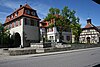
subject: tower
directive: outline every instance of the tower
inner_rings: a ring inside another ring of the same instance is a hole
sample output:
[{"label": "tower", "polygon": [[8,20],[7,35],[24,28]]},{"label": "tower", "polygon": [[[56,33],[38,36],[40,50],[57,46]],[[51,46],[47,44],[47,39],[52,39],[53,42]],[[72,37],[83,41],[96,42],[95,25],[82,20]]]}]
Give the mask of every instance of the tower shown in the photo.
[{"label": "tower", "polygon": [[11,36],[14,40],[13,46],[16,47],[23,46],[21,47],[26,47],[30,46],[30,43],[39,42],[40,41],[40,37],[39,24],[40,19],[37,14],[36,10],[32,9],[28,4],[23,5],[25,6],[20,5],[20,8],[14,11],[13,13],[6,17],[6,20],[4,24],[4,27],[10,31]]}]

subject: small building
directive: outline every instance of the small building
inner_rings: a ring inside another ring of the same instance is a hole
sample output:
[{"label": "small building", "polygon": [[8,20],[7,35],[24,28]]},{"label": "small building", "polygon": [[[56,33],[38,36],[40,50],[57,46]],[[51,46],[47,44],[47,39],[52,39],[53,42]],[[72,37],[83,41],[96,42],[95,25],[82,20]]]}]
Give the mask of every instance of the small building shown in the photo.
[{"label": "small building", "polygon": [[19,46],[25,47],[29,47],[30,45],[30,43],[39,42],[40,42],[40,32],[39,23],[40,19],[37,14],[36,10],[32,9],[28,4],[23,5],[25,6],[20,5],[20,8],[11,13],[10,15],[6,17],[6,20],[4,24],[3,24],[5,28],[9,30],[11,35],[11,38],[15,39],[14,40],[12,44],[13,47],[21,47]]},{"label": "small building", "polygon": [[95,44],[100,43],[100,26],[95,26],[92,24],[91,19],[87,19],[87,24],[83,29],[82,27],[82,32],[80,34],[80,40],[79,38],[80,42],[81,43],[94,43]]},{"label": "small building", "polygon": [[[62,34],[61,38],[63,39],[61,39],[60,40],[60,35],[59,32],[55,24],[56,20],[54,19],[49,20],[51,21],[46,21],[44,20],[41,22],[42,26],[42,28],[46,29],[45,30],[45,36],[47,39],[48,40],[52,42],[61,42],[59,41],[62,40],[62,42],[71,43],[72,41],[72,34],[71,30],[69,31],[68,32],[66,28],[66,31],[63,31]],[[54,24],[55,26],[54,25],[51,29],[49,26],[50,24]],[[60,18],[60,15],[54,15],[58,18]]]}]

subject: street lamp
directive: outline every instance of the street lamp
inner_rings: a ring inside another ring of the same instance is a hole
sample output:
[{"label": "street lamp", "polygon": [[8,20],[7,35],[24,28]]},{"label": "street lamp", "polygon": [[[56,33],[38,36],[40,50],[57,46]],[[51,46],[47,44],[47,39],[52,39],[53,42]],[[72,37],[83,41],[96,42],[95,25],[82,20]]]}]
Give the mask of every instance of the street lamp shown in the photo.
[{"label": "street lamp", "polygon": [[44,48],[45,38],[45,28],[42,28],[42,34],[43,46]]}]

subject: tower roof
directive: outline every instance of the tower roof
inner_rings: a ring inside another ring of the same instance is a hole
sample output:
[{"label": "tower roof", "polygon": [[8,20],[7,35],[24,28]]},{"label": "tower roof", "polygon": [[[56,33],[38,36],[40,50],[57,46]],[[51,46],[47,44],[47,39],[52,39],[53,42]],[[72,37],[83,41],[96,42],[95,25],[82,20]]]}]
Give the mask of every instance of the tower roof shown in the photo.
[{"label": "tower roof", "polygon": [[[23,5],[25,6],[20,5],[20,6],[21,7],[16,10],[11,14],[6,17],[6,20],[4,24],[8,23],[18,18],[23,16],[33,18],[39,20],[41,19],[37,16],[36,10],[32,9],[28,4]],[[33,10],[36,14],[34,15],[30,15],[25,13],[25,11],[26,9],[31,11],[31,14]],[[15,14],[18,13],[18,15],[16,17]],[[12,19],[12,17],[13,17],[13,18]],[[9,18],[10,18],[10,19],[9,20]]]},{"label": "tower roof", "polygon": [[84,27],[87,28],[96,27],[92,24],[91,19],[87,19],[87,25]]}]

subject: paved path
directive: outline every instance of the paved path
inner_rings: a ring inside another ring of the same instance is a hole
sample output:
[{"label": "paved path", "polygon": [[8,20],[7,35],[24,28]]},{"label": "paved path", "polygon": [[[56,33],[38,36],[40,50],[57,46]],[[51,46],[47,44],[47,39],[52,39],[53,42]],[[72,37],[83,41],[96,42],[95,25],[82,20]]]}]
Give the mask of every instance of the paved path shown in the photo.
[{"label": "paved path", "polygon": [[[0,67],[92,67],[93,65],[100,64],[100,46],[99,48],[95,48],[83,50],[79,51],[81,50],[77,51],[72,52],[74,51],[70,52],[72,51],[68,52],[63,52],[61,55],[61,53],[53,55],[45,56],[33,57],[34,55],[17,56],[13,57],[10,56],[9,58],[9,56],[5,58],[0,59]],[[8,58],[10,59],[7,59]]]}]

